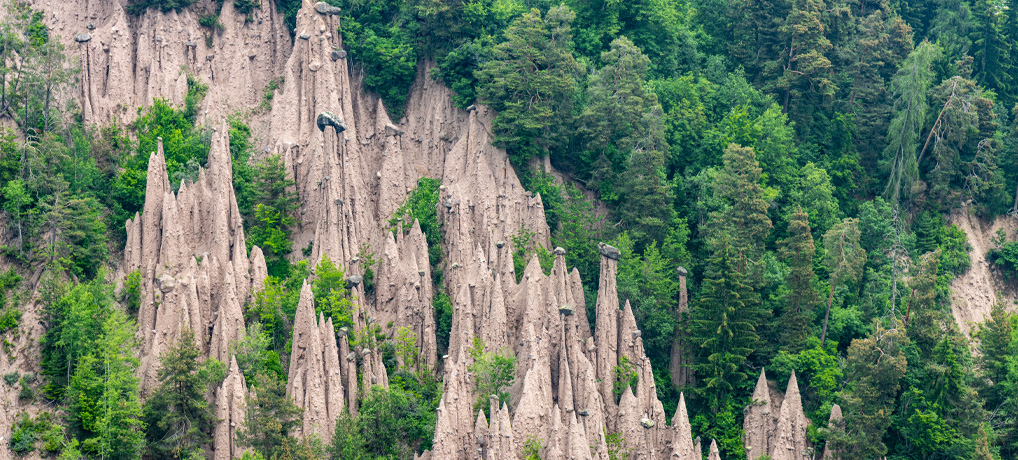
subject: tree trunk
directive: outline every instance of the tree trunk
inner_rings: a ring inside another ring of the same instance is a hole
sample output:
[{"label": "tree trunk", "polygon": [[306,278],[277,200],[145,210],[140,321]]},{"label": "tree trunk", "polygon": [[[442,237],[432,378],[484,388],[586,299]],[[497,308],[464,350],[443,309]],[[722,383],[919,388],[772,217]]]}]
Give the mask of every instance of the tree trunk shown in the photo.
[{"label": "tree trunk", "polygon": [[833,298],[833,288],[835,284],[832,278],[830,286],[830,292],[825,315],[821,339],[821,346],[823,346],[825,342],[827,329],[828,325],[829,316],[832,304]]}]

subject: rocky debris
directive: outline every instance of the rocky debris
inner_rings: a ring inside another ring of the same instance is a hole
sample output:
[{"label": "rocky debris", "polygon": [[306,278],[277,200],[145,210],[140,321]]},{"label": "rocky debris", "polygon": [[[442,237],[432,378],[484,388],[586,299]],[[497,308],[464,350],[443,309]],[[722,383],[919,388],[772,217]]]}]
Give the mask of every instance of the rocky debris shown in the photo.
[{"label": "rocky debris", "polygon": [[149,161],[144,212],[127,221],[127,235],[123,261],[118,269],[118,281],[133,271],[140,271],[142,300],[137,317],[141,333],[141,389],[145,395],[156,386],[160,354],[174,345],[185,329],[194,331],[197,346],[207,354],[225,362],[229,360],[228,345],[244,335],[243,305],[264,282],[267,271],[261,250],[255,247],[248,258],[241,219],[232,184],[232,164],[230,158],[225,121],[213,136],[207,167],[200,170],[197,182],[181,184],[177,195],[173,193],[168,180],[161,140]]},{"label": "rocky debris", "polygon": [[231,358],[229,373],[216,392],[215,413],[217,421],[213,440],[214,460],[227,460],[242,457],[243,450],[238,444],[237,432],[243,431],[246,418],[248,391],[244,377],[239,368],[235,358]]},{"label": "rocky debris", "polygon": [[[838,404],[834,404],[831,409],[828,425],[828,430],[833,431],[840,431],[844,429],[844,426],[842,410]],[[826,445],[823,457],[823,460],[832,460],[838,457],[836,450],[829,445]]]},{"label": "rocky debris", "polygon": [[[745,408],[744,430],[745,434],[744,440],[748,458],[756,458],[767,454],[777,460],[801,460],[807,453],[808,441],[806,437],[808,421],[803,411],[796,377],[793,370],[784,396],[772,390],[766,378],[765,371],[762,370],[755,389],[752,403]],[[775,405],[781,408],[777,411],[773,410]]]},{"label": "rocky debris", "polygon": [[87,33],[79,33],[74,36],[74,38],[75,42],[80,43],[85,43],[90,42],[92,38],[91,34]]}]

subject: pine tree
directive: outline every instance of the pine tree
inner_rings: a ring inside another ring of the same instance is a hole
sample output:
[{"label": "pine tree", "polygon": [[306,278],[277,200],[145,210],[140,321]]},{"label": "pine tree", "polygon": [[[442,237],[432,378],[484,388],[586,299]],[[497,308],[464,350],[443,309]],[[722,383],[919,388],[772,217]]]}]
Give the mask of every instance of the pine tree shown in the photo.
[{"label": "pine tree", "polygon": [[976,0],[973,5],[973,15],[976,21],[972,36],[974,48],[972,53],[975,60],[973,76],[985,87],[991,89],[1008,100],[1012,100],[1011,91],[1015,82],[1013,59],[1011,53],[1018,52],[1010,47],[1005,32],[1007,22],[1014,13],[1007,11],[1004,2],[996,0]]},{"label": "pine tree", "polygon": [[535,9],[517,19],[505,32],[505,41],[495,46],[491,57],[475,74],[479,83],[478,100],[494,109],[498,113],[492,124],[495,144],[505,147],[513,165],[520,171],[531,158],[544,156],[559,149],[565,142],[565,128],[572,122],[569,116],[576,89],[576,75],[580,68],[572,54],[571,23],[576,15],[564,5],[549,9],[546,15]]},{"label": "pine tree", "polygon": [[[663,171],[663,154],[668,148],[664,138],[663,114],[655,93],[646,89],[646,79],[651,61],[625,36],[612,41],[610,50],[601,54],[601,61],[606,64],[589,78],[587,93],[588,105],[584,108],[578,120],[578,132],[584,143],[584,163],[593,167],[584,173],[591,178],[589,185],[599,191],[602,199],[611,202],[632,198],[633,194],[624,197],[619,191],[618,176],[631,166],[639,170],[629,176],[640,175],[644,181],[652,180],[651,172]],[[632,190],[637,180],[630,176],[622,188]],[[631,158],[639,155],[643,158]]]},{"label": "pine tree", "polygon": [[779,55],[773,57],[774,61],[767,64],[767,73],[776,75],[772,84],[779,96],[783,113],[789,113],[792,104],[793,119],[802,120],[807,114],[809,107],[817,107],[824,99],[832,96],[837,89],[837,84],[831,79],[832,65],[826,54],[833,46],[826,36],[826,24],[822,17],[826,7],[822,0],[795,0],[784,24],[780,29],[784,39],[784,47]]},{"label": "pine tree", "polygon": [[976,333],[979,349],[978,365],[982,378],[979,387],[981,397],[985,399],[985,406],[990,414],[989,420],[1001,446],[1001,458],[1013,458],[1018,452],[1018,420],[1015,416],[1018,411],[1018,315],[1008,312],[1003,301],[999,299],[994,304],[986,321],[981,325]]},{"label": "pine tree", "polygon": [[785,297],[785,310],[780,319],[780,340],[785,350],[792,355],[803,350],[812,331],[813,309],[820,301],[815,287],[816,277],[813,268],[813,261],[815,254],[814,243],[810,228],[808,216],[800,207],[790,217],[788,227],[788,237],[781,242],[781,254],[790,269],[786,279],[790,291]]},{"label": "pine tree", "polygon": [[139,361],[134,355],[136,324],[118,311],[112,311],[101,327],[101,339],[98,343],[99,349],[82,357],[68,388],[67,398],[71,424],[83,439],[80,450],[99,458],[120,459],[138,459],[144,444],[142,414],[139,392],[139,380],[135,375]]},{"label": "pine tree", "polygon": [[203,354],[197,346],[193,331],[185,329],[175,345],[160,356],[161,367],[156,375],[161,385],[147,400],[144,407],[144,419],[148,428],[146,434],[149,454],[158,459],[185,458],[194,455],[202,455],[201,448],[211,440],[211,434],[216,422],[214,411],[207,397],[225,376],[225,366],[213,358],[203,359]]}]

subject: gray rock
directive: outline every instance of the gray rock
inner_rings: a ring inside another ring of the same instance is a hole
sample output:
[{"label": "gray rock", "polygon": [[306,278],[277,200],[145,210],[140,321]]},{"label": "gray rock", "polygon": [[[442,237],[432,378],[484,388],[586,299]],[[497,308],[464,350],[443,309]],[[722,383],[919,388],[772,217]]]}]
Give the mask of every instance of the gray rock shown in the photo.
[{"label": "gray rock", "polygon": [[315,11],[320,14],[327,15],[339,15],[341,12],[341,8],[333,6],[325,2],[317,2],[314,6]]},{"label": "gray rock", "polygon": [[386,124],[385,128],[385,132],[386,136],[394,136],[403,134],[403,130],[391,124]]},{"label": "gray rock", "polygon": [[569,304],[565,304],[560,307],[559,308],[559,313],[566,316],[570,316],[574,314],[575,310],[573,306]]},{"label": "gray rock", "polygon": [[653,420],[647,418],[643,418],[640,423],[645,429],[649,429],[653,427],[654,427],[655,424]]},{"label": "gray rock", "polygon": [[363,279],[361,275],[350,275],[345,278],[346,283],[351,286],[356,286],[360,284],[361,283]]},{"label": "gray rock", "polygon": [[585,409],[578,411],[577,414],[584,417],[589,416],[589,410]]},{"label": "gray rock", "polygon": [[310,38],[310,34],[309,34],[305,32],[305,33],[300,34],[298,38],[302,39],[303,40],[309,40]]},{"label": "gray rock", "polygon": [[344,50],[340,49],[332,51],[331,56],[332,61],[337,61],[341,59],[345,59],[348,53]]},{"label": "gray rock", "polygon": [[326,127],[331,126],[335,128],[337,134],[346,130],[345,123],[335,115],[330,112],[323,112],[318,115],[316,122],[319,129],[323,132],[325,131]]},{"label": "gray rock", "polygon": [[632,332],[632,337],[635,341],[635,339],[641,337],[642,333],[640,330],[638,330]]},{"label": "gray rock", "polygon": [[195,41],[190,41],[186,42],[186,47],[190,48],[194,48],[197,46],[197,42]]},{"label": "gray rock", "polygon": [[90,22],[86,25],[86,29],[90,30],[94,30],[96,28],[95,24]]},{"label": "gray rock", "polygon": [[687,276],[688,272],[686,268],[680,266],[676,268],[678,275],[683,277]]},{"label": "gray rock", "polygon": [[496,247],[499,249],[503,248],[507,242],[500,240],[496,242]]},{"label": "gray rock", "polygon": [[84,33],[75,34],[74,40],[79,43],[85,43],[90,41],[92,37],[89,33],[82,32]]},{"label": "gray rock", "polygon": [[554,250],[554,254],[557,255],[564,255],[566,254],[566,250],[564,248],[560,247],[556,247]]},{"label": "gray rock", "polygon": [[619,249],[609,245],[602,242],[598,244],[598,250],[601,255],[608,258],[615,260],[619,260],[621,256]]},{"label": "gray rock", "polygon": [[163,274],[157,278],[157,284],[160,290],[164,293],[169,293],[174,289],[175,285],[175,279],[171,275],[167,274]]},{"label": "gray rock", "polygon": [[349,328],[347,327],[341,327],[337,332],[337,336],[343,337],[348,336],[349,332]]}]

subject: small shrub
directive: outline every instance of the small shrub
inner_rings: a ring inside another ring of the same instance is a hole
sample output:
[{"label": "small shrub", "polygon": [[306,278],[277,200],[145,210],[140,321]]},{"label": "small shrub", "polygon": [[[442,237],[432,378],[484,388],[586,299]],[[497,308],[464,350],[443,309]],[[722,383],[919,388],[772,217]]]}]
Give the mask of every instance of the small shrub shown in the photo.
[{"label": "small shrub", "polygon": [[475,337],[474,342],[469,351],[475,362],[470,368],[474,375],[475,389],[478,396],[473,410],[484,409],[487,414],[490,409],[489,397],[497,396],[501,404],[508,404],[510,396],[506,390],[512,385],[515,379],[515,373],[517,358],[507,350],[500,350],[496,352],[484,352],[485,344],[482,338]]},{"label": "small shrub", "polygon": [[[127,275],[122,293],[122,301],[124,302],[127,312],[131,314],[135,314],[139,311],[141,299],[141,275],[140,271],[136,270]],[[200,264],[200,255],[199,262]]]},{"label": "small shrub", "polygon": [[365,292],[369,294],[374,293],[374,283],[375,273],[373,269],[378,263],[379,261],[374,258],[375,252],[371,251],[371,247],[366,243],[361,245],[357,255],[359,262],[363,268],[363,275],[362,280]]},{"label": "small shrub", "polygon": [[619,364],[614,369],[614,377],[613,392],[616,398],[620,398],[627,388],[636,386],[638,382],[638,375],[636,369],[630,361],[628,357],[622,356],[619,360]]},{"label": "small shrub", "polygon": [[541,441],[532,435],[529,435],[524,444],[523,452],[525,460],[541,460],[540,453],[543,447]]},{"label": "small shrub", "polygon": [[219,31],[223,30],[223,26],[219,20],[219,16],[216,14],[205,14],[200,17],[198,22],[200,26],[205,27],[211,29],[215,31]]},{"label": "small shrub", "polygon": [[15,372],[11,372],[4,375],[4,380],[8,385],[13,386],[19,380],[20,376],[18,372],[14,371]]}]

